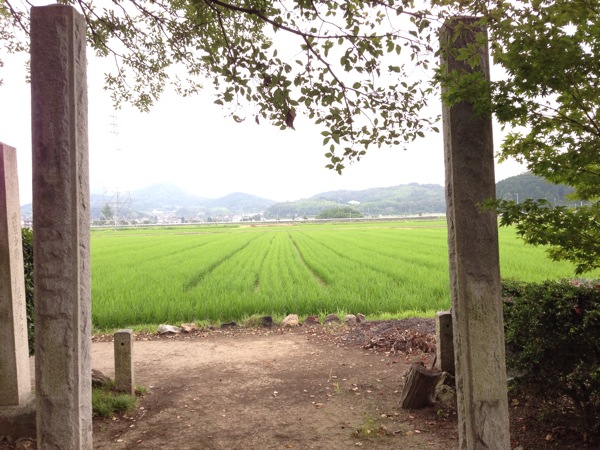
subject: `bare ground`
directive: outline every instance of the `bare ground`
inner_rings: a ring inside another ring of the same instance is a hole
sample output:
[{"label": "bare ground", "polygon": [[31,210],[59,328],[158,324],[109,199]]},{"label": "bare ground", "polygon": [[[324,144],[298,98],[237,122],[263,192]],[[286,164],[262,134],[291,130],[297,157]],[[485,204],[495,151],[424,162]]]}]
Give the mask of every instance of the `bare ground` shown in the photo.
[{"label": "bare ground", "polygon": [[[325,449],[330,450],[354,448],[377,449],[452,449],[458,446],[456,411],[435,406],[416,411],[402,410],[398,405],[404,375],[411,362],[432,363],[434,323],[432,319],[407,319],[399,321],[368,322],[352,327],[299,327],[295,328],[204,330],[177,336],[137,335],[134,347],[136,383],[149,388],[132,414],[106,419],[94,418],[94,449],[100,449]],[[542,410],[538,399],[510,397],[511,448],[525,450],[598,448],[598,437],[585,436],[564,425],[540,420]],[[114,377],[112,336],[96,336],[92,345],[92,367]],[[0,449],[14,449],[16,444],[0,436]],[[35,442],[24,438],[16,448],[34,448]]]},{"label": "bare ground", "polygon": [[[380,353],[363,349],[359,343],[366,335],[344,328],[315,327],[267,331],[263,329],[203,332],[177,339],[138,340],[134,346],[136,382],[150,388],[150,393],[144,396],[133,415],[112,420],[96,420],[94,427],[94,449],[160,448],[201,449],[335,449],[362,448],[444,449],[456,447],[457,437],[454,412],[439,414],[433,408],[409,412],[398,408],[398,400],[409,358],[406,354]],[[113,346],[110,342],[93,343],[93,366],[112,377]],[[428,362],[431,356],[415,356]]]}]

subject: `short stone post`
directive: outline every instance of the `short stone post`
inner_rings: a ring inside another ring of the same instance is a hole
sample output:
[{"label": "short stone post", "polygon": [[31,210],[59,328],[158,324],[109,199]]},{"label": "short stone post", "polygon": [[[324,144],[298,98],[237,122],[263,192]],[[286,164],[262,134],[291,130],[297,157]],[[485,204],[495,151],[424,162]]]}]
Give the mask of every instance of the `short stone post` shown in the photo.
[{"label": "short stone post", "polygon": [[23,257],[16,149],[0,142],[0,407],[12,405],[22,405],[28,401],[31,395],[31,384],[28,347],[28,332],[26,312]]},{"label": "short stone post", "polygon": [[92,449],[91,372],[90,354],[91,340],[90,237],[86,59],[86,27],[84,18],[70,6],[54,5],[31,8],[31,71],[33,178],[34,275],[35,290],[37,430],[38,448]]},{"label": "short stone post", "polygon": [[437,364],[441,371],[455,375],[455,367],[454,354],[452,320],[452,314],[450,311],[436,312],[436,356]]},{"label": "short stone post", "polygon": [[[490,114],[477,114],[471,103],[464,101],[451,106],[443,105],[443,126],[446,167],[446,191],[450,271],[459,430],[459,448],[464,449],[510,449],[506,374],[497,228],[497,218],[494,211],[482,209],[479,203],[495,196],[492,123]],[[472,27],[477,18],[459,17],[447,22],[441,30],[441,51],[444,70],[462,73],[482,73],[489,81],[489,58],[487,48],[481,48],[475,34],[486,31]],[[456,54],[458,49],[474,46],[480,50],[480,64],[473,69],[464,61],[457,61]]]},{"label": "short stone post", "polygon": [[134,373],[133,360],[133,330],[129,329],[123,329],[117,331],[114,335],[114,349],[115,371],[115,390],[125,392],[131,395],[135,395]]}]

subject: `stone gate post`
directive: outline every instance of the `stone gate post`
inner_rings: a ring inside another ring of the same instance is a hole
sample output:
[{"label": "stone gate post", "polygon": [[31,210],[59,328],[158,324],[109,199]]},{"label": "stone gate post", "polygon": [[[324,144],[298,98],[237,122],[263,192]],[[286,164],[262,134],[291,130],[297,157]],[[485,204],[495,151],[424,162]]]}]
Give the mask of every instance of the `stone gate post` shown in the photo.
[{"label": "stone gate post", "polygon": [[33,187],[34,275],[35,290],[37,430],[38,448],[92,449],[91,375],[90,359],[91,327],[88,149],[87,118],[86,43],[86,26],[84,18],[71,7],[57,4],[31,8],[31,56]]},{"label": "stone gate post", "polygon": [[[452,106],[443,105],[443,127],[446,167],[446,192],[452,311],[459,423],[460,449],[510,449],[505,352],[499,262],[497,218],[494,211],[480,209],[480,202],[495,197],[495,188],[492,123],[490,114],[476,114],[472,103],[464,101]],[[486,31],[472,26],[477,18],[460,17],[446,23],[442,29],[441,37],[442,65],[449,72],[456,70],[466,74],[480,71],[489,81],[489,58],[487,48],[482,48],[475,35]],[[456,58],[456,50],[474,44],[480,53],[481,64],[474,68]]]},{"label": "stone gate post", "polygon": [[29,400],[31,393],[31,383],[29,363],[27,323],[25,295],[23,253],[22,246],[20,205],[19,199],[16,149],[0,142],[0,407],[12,405],[22,405]]}]

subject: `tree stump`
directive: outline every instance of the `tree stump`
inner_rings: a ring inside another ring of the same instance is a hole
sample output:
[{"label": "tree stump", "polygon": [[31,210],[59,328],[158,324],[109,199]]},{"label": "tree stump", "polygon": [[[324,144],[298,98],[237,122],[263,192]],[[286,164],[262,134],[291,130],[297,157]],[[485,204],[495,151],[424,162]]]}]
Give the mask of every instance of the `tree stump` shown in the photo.
[{"label": "tree stump", "polygon": [[405,384],[401,394],[400,405],[403,409],[417,409],[432,405],[433,401],[434,392],[438,379],[442,372],[435,370],[428,370],[425,366],[418,364],[412,364],[407,375]]}]

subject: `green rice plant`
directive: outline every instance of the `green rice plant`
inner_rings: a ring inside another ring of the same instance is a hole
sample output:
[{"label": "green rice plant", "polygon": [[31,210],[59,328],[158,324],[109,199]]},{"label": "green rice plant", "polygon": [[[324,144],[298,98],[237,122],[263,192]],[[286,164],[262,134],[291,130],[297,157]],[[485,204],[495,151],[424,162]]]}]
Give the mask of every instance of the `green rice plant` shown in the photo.
[{"label": "green rice plant", "polygon": [[[111,329],[134,325],[200,321],[215,323],[241,319],[248,316],[269,314],[278,317],[293,313],[303,316],[336,312],[362,313],[374,317],[421,315],[448,308],[450,304],[446,226],[443,221],[393,222],[307,223],[290,226],[265,226],[195,227],[92,232],[92,313],[94,329]],[[564,278],[573,274],[573,266],[548,261],[543,249],[524,245],[509,227],[499,230],[501,277],[527,281]]]}]

